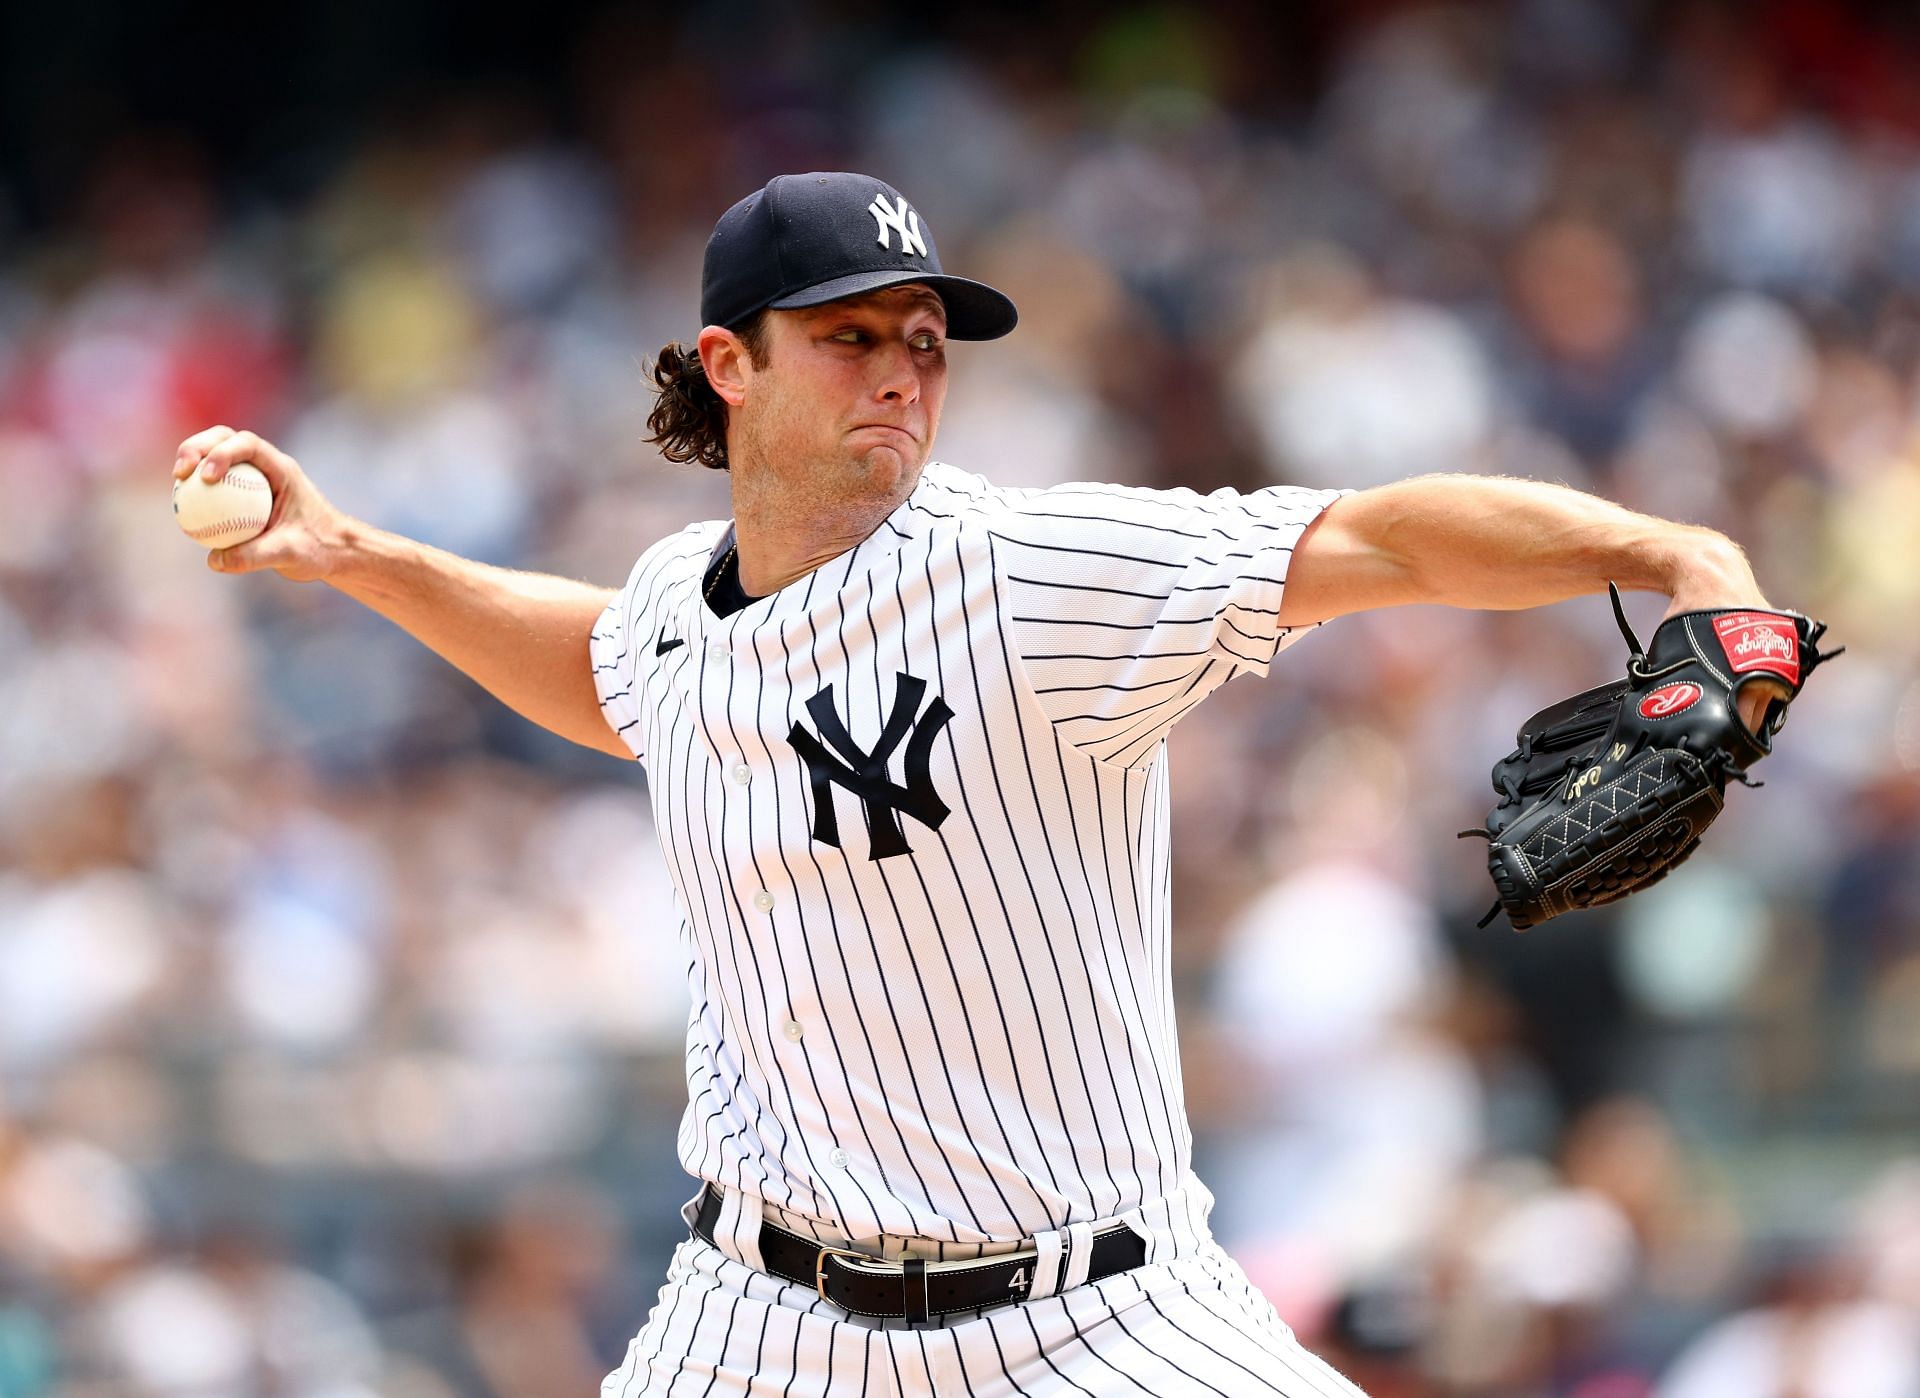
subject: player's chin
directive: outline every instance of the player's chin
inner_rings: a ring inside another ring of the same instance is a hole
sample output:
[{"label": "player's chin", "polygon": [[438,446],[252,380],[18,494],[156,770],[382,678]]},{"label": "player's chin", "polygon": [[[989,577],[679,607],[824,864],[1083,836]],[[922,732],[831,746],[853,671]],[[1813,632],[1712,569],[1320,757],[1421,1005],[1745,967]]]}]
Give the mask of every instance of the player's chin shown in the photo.
[{"label": "player's chin", "polygon": [[887,487],[917,475],[926,458],[926,451],[918,441],[903,434],[888,433],[878,440],[868,440],[858,443],[852,455],[852,464],[858,477],[874,487]]}]

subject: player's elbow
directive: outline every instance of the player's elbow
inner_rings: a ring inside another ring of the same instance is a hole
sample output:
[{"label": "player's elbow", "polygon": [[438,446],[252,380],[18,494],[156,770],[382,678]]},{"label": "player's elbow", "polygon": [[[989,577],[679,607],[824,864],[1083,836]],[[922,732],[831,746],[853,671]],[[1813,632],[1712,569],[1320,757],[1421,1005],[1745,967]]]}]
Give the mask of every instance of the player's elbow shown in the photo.
[{"label": "player's elbow", "polygon": [[626,761],[635,761],[635,754],[600,704],[596,693],[583,703],[570,706],[563,720],[543,724],[560,736],[580,745]]},{"label": "player's elbow", "polygon": [[1424,584],[1413,562],[1393,549],[1391,530],[1375,527],[1374,513],[1364,492],[1334,500],[1306,529],[1294,546],[1280,609],[1279,624],[1290,627],[1310,625],[1355,612],[1422,600]]},{"label": "player's elbow", "polygon": [[513,705],[521,715],[550,732],[573,743],[628,761],[635,761],[635,756],[600,701],[598,691],[590,678],[584,680],[577,670],[565,685],[556,684],[541,690],[538,704]]},{"label": "player's elbow", "polygon": [[603,721],[598,724],[597,731],[572,732],[560,734],[578,744],[625,761],[636,761],[635,754],[618,735]]}]

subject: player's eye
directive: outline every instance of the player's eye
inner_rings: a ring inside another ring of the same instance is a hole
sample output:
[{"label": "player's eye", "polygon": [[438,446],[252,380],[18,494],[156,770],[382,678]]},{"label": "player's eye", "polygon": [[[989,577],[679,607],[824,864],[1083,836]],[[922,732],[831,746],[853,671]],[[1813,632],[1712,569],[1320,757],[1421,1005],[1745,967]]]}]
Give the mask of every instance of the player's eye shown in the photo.
[{"label": "player's eye", "polygon": [[939,349],[942,344],[940,337],[933,332],[927,331],[914,335],[909,342],[912,348],[919,351],[931,351]]}]

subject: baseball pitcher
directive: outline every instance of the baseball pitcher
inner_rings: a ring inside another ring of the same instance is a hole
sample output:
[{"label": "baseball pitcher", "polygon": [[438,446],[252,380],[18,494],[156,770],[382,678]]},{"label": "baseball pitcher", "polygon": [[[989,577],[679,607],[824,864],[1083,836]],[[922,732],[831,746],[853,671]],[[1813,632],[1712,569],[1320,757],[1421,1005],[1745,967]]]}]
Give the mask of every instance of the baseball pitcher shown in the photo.
[{"label": "baseball pitcher", "polygon": [[[619,590],[466,561],[337,512],[292,459],[253,434],[215,426],[181,444],[177,477],[255,463],[276,492],[264,534],[208,556],[215,570],[325,582],[392,619],[526,717],[576,742],[641,763],[678,896],[689,1004],[681,1160],[699,1185],[663,1288],[603,1396],[885,1393],[1219,1395],[1350,1398],[1359,1391],[1304,1348],[1208,1233],[1210,1193],[1192,1171],[1170,989],[1166,738],[1174,724],[1237,673],[1266,674],[1284,648],[1340,614],[1410,602],[1518,609],[1619,586],[1662,592],[1680,612],[1772,613],[1740,549],[1728,539],[1546,484],[1478,477],[1427,477],[1367,490],[1155,491],[1096,484],[1017,490],[933,458],[953,341],[992,340],[1015,329],[1015,306],[992,287],[945,273],[926,219],[878,178],[831,172],[780,177],[725,212],[707,244],[698,338],[661,354],[651,426],[666,455],[730,472],[732,519],[696,523],[646,549]],[[1791,690],[1778,666],[1740,677],[1736,706],[1747,731],[1770,733]]]}]

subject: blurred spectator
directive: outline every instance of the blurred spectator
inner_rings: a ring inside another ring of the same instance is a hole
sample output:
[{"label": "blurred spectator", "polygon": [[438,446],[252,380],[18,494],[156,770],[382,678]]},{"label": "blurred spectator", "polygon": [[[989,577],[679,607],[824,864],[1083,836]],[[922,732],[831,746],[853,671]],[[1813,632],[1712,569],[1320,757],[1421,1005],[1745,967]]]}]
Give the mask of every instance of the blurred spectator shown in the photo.
[{"label": "blurred spectator", "polygon": [[1768,1398],[1902,1398],[1920,1389],[1920,1326],[1910,1311],[1861,1297],[1855,1270],[1842,1259],[1817,1254],[1784,1257],[1771,1269],[1759,1307],[1734,1314],[1709,1328],[1675,1360],[1656,1391],[1659,1398],[1715,1398],[1735,1394]]},{"label": "blurred spectator", "polygon": [[1638,273],[1621,242],[1601,226],[1572,219],[1542,223],[1525,234],[1512,255],[1511,294],[1523,339],[1503,366],[1528,421],[1552,433],[1586,461],[1603,462],[1613,456],[1659,379],[1660,364],[1646,319]]},{"label": "blurred spectator", "polygon": [[1443,309],[1382,295],[1367,270],[1345,254],[1321,246],[1296,253],[1273,270],[1270,312],[1242,356],[1235,374],[1239,405],[1254,420],[1274,478],[1316,485],[1364,487],[1428,470],[1471,469],[1479,462],[1491,424],[1493,391],[1482,355],[1465,327]]},{"label": "blurred spectator", "polygon": [[300,1268],[272,1262],[243,1240],[228,1238],[192,1265],[156,1262],[131,1269],[105,1286],[85,1320],[85,1352],[112,1389],[142,1396],[188,1392],[276,1392],[310,1398],[372,1398],[381,1360],[378,1343],[354,1303],[336,1286]]}]

